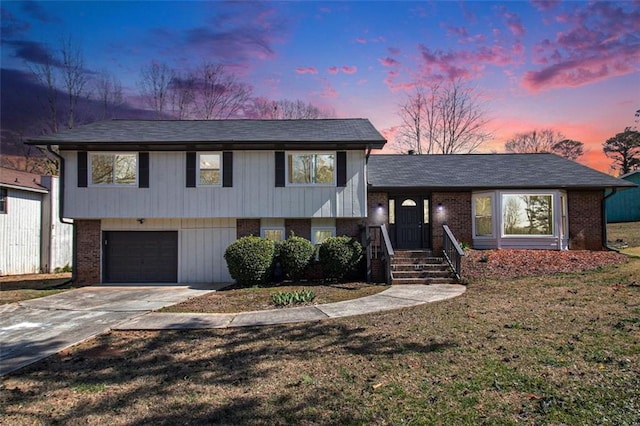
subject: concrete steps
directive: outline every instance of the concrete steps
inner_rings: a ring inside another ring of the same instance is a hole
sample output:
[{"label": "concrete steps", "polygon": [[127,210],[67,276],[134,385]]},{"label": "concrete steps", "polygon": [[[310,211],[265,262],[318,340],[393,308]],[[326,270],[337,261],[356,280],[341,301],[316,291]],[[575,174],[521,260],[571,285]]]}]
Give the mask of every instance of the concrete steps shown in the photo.
[{"label": "concrete steps", "polygon": [[406,250],[402,251],[396,251],[392,263],[391,268],[392,284],[455,284],[457,281],[451,271],[449,266],[443,258],[434,256],[430,250]]}]

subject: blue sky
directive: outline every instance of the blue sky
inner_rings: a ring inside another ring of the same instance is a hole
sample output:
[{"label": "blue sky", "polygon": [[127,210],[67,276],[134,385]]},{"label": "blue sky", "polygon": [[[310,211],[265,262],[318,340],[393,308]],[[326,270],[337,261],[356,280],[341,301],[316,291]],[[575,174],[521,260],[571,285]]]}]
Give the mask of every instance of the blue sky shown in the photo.
[{"label": "blue sky", "polygon": [[488,105],[495,139],[483,149],[500,151],[507,138],[518,132],[550,127],[586,144],[589,151],[583,161],[605,171],[609,163],[601,153],[601,142],[634,124],[633,112],[640,108],[640,2],[563,2],[552,1],[464,2],[229,2],[111,1],[40,2],[2,1],[2,68],[27,70],[29,63],[37,63],[47,48],[55,47],[62,36],[71,36],[83,49],[86,68],[92,72],[110,71],[121,80],[128,95],[135,96],[141,68],[152,61],[163,62],[176,69],[185,71],[206,61],[223,63],[242,80],[252,85],[255,95],[275,99],[301,99],[335,111],[337,117],[366,117],[391,140],[399,123],[398,106],[416,84],[427,84],[438,79],[461,78],[481,91]]}]

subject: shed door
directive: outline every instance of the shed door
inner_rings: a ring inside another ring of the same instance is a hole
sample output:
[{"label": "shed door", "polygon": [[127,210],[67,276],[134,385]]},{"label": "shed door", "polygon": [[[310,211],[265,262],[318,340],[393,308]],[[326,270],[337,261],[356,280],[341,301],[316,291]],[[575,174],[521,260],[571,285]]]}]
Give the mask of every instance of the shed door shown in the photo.
[{"label": "shed door", "polygon": [[178,266],[178,233],[174,231],[146,231],[142,232],[106,231],[103,235],[103,246],[104,274],[103,281],[113,283],[151,283],[155,282],[162,283],[176,283]]}]

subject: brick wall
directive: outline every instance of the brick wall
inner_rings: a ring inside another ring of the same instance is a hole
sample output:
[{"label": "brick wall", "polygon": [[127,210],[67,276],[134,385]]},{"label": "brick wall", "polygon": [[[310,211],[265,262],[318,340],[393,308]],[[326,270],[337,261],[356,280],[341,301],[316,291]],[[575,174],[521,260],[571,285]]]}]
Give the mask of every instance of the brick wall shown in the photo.
[{"label": "brick wall", "polygon": [[602,239],[602,210],[601,203],[604,196],[603,191],[568,191],[567,195],[569,227],[569,248],[572,250],[602,250],[604,245]]},{"label": "brick wall", "polygon": [[285,229],[286,237],[290,236],[292,231],[296,236],[311,240],[311,219],[285,219]]},{"label": "brick wall", "polygon": [[[431,196],[431,211],[432,231],[433,249],[434,253],[438,255],[442,253],[443,243],[443,232],[442,225],[446,223],[449,227],[458,241],[472,243],[472,217],[471,192],[434,192]],[[438,204],[442,203],[442,211],[438,211]]]},{"label": "brick wall", "polygon": [[238,239],[243,237],[252,235],[255,236],[260,236],[260,226],[261,222],[260,219],[236,219],[236,238]]},{"label": "brick wall", "polygon": [[[367,198],[368,207],[367,222],[370,225],[379,225],[384,224],[388,226],[388,193],[384,192],[369,192]],[[380,203],[383,208],[378,208]]]},{"label": "brick wall", "polygon": [[101,224],[100,220],[75,220],[76,236],[76,248],[77,252],[76,257],[76,265],[73,266],[76,270],[76,277],[77,283],[84,284],[97,284],[101,282],[100,268],[101,250]]},{"label": "brick wall", "polygon": [[359,239],[360,235],[360,230],[363,225],[363,220],[356,218],[336,218],[336,236],[341,236],[345,235]]}]

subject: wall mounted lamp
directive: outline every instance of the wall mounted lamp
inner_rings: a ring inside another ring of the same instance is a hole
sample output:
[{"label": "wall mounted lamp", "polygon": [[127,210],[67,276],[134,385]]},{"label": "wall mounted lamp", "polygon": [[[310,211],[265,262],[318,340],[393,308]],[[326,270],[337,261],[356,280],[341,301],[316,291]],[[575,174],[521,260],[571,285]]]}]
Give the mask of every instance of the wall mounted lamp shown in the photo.
[{"label": "wall mounted lamp", "polygon": [[437,211],[440,212],[444,211],[444,207],[442,203],[438,203],[437,206]]},{"label": "wall mounted lamp", "polygon": [[145,219],[143,218],[138,218],[137,221],[141,224],[143,224],[145,221]]}]

